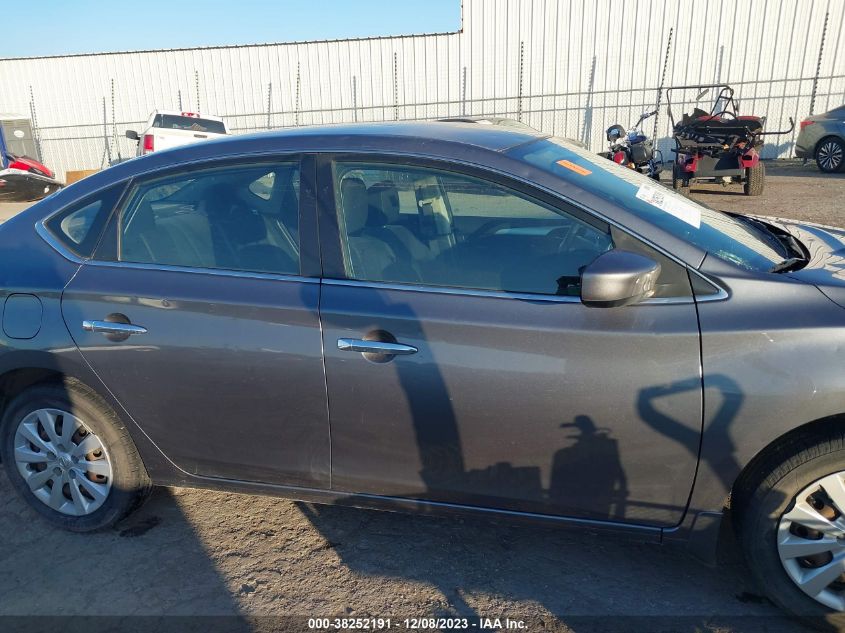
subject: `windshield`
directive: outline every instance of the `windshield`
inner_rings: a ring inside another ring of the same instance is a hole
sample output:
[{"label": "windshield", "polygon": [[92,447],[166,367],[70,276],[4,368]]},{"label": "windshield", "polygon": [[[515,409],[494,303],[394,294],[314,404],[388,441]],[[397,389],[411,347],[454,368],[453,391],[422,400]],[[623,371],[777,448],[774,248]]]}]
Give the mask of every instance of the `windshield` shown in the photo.
[{"label": "windshield", "polygon": [[525,144],[510,150],[508,154],[562,178],[573,185],[624,208],[677,237],[681,238],[718,257],[750,270],[769,271],[789,257],[790,251],[760,222],[720,212],[685,197],[640,173],[593,154],[562,139],[552,137]]},{"label": "windshield", "polygon": [[160,114],[155,117],[153,126],[159,128],[172,129],[220,134],[226,134],[225,126],[222,121],[177,115]]}]

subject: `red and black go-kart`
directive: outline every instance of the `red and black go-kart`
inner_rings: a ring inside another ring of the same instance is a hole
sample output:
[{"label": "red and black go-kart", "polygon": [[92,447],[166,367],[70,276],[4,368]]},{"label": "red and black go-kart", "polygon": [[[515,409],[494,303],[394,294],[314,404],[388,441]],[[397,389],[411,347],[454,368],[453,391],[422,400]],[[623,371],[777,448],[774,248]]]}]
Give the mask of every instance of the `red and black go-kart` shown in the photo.
[{"label": "red and black go-kart", "polygon": [[[699,182],[715,182],[723,184],[742,183],[745,195],[762,195],[765,179],[765,167],[760,158],[760,152],[764,143],[763,136],[790,133],[794,127],[794,121],[790,118],[791,128],[776,132],[764,132],[765,117],[738,115],[733,88],[724,84],[704,85],[672,87],[666,89],[667,110],[672,124],[676,146],[672,151],[676,154],[672,172],[673,188],[687,194],[692,183]],[[713,106],[709,112],[695,106],[692,114],[685,114],[677,123],[673,117],[671,101],[672,92],[697,90],[696,103],[712,90],[716,91],[716,98]]]}]

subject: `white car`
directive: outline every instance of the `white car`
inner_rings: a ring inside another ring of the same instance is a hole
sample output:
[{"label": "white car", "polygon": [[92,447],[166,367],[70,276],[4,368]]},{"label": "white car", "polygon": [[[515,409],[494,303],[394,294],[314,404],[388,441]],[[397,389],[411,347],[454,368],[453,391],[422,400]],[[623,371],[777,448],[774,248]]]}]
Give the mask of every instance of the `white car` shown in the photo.
[{"label": "white car", "polygon": [[153,152],[210,139],[223,137],[229,133],[226,124],[220,117],[190,112],[166,111],[155,110],[150,116],[144,130],[141,134],[133,130],[126,131],[126,137],[137,142],[136,156],[140,156]]}]

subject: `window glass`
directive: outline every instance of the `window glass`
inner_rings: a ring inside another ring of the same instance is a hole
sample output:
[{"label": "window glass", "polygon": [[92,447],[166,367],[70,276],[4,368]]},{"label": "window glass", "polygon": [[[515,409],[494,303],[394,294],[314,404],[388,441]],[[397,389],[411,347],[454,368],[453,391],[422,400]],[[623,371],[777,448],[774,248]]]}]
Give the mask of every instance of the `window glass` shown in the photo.
[{"label": "window glass", "polygon": [[255,195],[265,200],[269,200],[271,196],[275,179],[275,171],[271,171],[254,181],[249,186],[249,190]]},{"label": "window glass", "polygon": [[790,252],[777,238],[754,221],[715,210],[681,195],[642,174],[590,153],[562,139],[551,138],[534,141],[509,151],[512,155],[557,176],[569,183],[626,209],[681,239],[685,240],[718,257],[750,270],[767,271],[790,256]]},{"label": "window glass", "polygon": [[557,209],[496,183],[447,171],[405,166],[339,162],[335,164],[335,190],[347,275],[354,279],[512,292],[557,295],[579,295],[580,268],[614,246],[608,229]]},{"label": "window glass", "polygon": [[102,208],[102,200],[97,200],[69,214],[62,219],[59,224],[61,230],[74,244],[78,245],[82,243],[91,230],[99,213]]},{"label": "window glass", "polygon": [[141,184],[134,190],[121,214],[119,260],[127,262],[287,274],[299,274],[298,205],[298,162],[278,165],[253,165],[193,171]]},{"label": "window glass", "polygon": [[71,250],[77,254],[86,257],[91,256],[106,222],[126,184],[122,183],[86,199],[49,219],[46,224],[53,234]]},{"label": "window glass", "polygon": [[226,134],[225,124],[221,121],[200,118],[195,116],[184,116],[176,115],[160,114],[155,117],[152,127],[199,132],[203,132],[219,134]]}]

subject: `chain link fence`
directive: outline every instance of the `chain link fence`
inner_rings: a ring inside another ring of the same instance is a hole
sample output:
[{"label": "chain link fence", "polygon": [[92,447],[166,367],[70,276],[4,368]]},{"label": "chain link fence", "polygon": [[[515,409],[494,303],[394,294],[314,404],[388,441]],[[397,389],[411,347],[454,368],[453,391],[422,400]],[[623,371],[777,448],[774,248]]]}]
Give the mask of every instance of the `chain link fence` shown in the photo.
[{"label": "chain link fence", "polygon": [[[515,95],[506,97],[397,103],[283,111],[269,109],[261,112],[220,113],[234,135],[302,126],[357,122],[414,121],[453,117],[503,117],[515,119],[546,133],[576,139],[584,143],[593,151],[602,151],[605,141],[604,129],[617,122],[628,128],[643,111],[654,109],[659,88],[653,87],[620,91],[592,91]],[[105,167],[112,163],[135,155],[136,143],[124,136],[127,130],[141,131],[147,120],[117,121],[110,118],[105,107],[103,121],[70,125],[35,127],[34,133],[47,163],[80,168]],[[844,74],[819,77],[786,78],[772,81],[733,82],[741,112],[767,116],[767,129],[786,129],[790,117],[797,121],[810,112],[801,112],[800,105],[819,81],[830,84],[845,79]],[[788,134],[769,138],[763,150],[763,158],[790,157],[798,128]],[[668,159],[673,143],[665,98],[658,114],[658,145]],[[681,101],[671,104],[676,119],[697,104],[691,94],[685,94]],[[823,92],[816,93],[816,102],[826,104],[842,98],[838,92]],[[766,96],[755,94],[762,85],[766,88]]]}]

